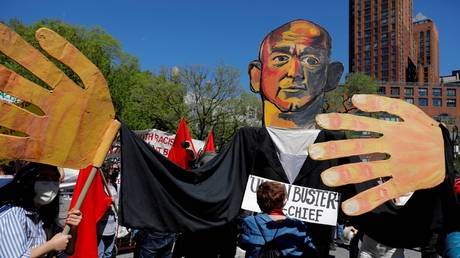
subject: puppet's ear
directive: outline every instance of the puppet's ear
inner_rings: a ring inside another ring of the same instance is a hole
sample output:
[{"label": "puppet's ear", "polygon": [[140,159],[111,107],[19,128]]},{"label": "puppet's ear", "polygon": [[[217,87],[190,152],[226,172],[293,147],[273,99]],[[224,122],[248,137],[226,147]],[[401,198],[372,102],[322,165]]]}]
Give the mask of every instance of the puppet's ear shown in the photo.
[{"label": "puppet's ear", "polygon": [[324,92],[326,92],[335,89],[337,84],[339,81],[342,75],[344,68],[342,63],[338,62],[333,62],[328,65],[327,74],[327,80],[326,84],[324,88]]},{"label": "puppet's ear", "polygon": [[248,71],[250,79],[250,87],[253,92],[256,93],[260,92],[261,76],[261,62],[257,60],[256,61],[252,61],[249,65]]}]

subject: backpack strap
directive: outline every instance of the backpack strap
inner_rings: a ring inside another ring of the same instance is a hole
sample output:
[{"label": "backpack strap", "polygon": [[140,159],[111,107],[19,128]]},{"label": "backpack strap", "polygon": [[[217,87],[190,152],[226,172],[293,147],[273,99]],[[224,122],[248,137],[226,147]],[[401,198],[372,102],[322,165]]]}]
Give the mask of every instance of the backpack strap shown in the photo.
[{"label": "backpack strap", "polygon": [[[255,217],[254,215],[254,220],[263,238],[265,243],[267,243],[270,241],[267,241],[263,233],[262,229],[260,225],[257,221],[256,215]],[[276,235],[278,232],[279,228],[277,228],[273,237],[271,241],[273,241],[275,239]]]}]

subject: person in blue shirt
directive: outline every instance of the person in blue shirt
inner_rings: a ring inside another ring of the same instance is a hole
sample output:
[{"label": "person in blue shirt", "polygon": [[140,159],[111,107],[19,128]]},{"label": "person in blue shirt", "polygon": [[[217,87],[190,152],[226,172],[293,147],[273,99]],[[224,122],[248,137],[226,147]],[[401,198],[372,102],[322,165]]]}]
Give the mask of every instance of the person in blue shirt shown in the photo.
[{"label": "person in blue shirt", "polygon": [[284,187],[281,183],[273,182],[264,182],[258,187],[257,194],[257,202],[260,208],[263,213],[245,218],[242,227],[242,231],[239,237],[239,246],[246,251],[246,258],[253,258],[258,257],[263,246],[267,243],[271,242],[284,257],[313,257],[317,256],[315,248],[308,235],[306,225],[301,221],[297,219],[287,217],[282,211],[287,199],[286,191]]}]

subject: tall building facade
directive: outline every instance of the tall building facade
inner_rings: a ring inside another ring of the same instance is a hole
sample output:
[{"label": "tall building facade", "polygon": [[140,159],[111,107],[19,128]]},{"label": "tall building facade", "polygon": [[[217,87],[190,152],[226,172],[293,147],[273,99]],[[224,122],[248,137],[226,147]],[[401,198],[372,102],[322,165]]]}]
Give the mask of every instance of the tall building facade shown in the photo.
[{"label": "tall building facade", "polygon": [[416,53],[417,59],[418,59],[417,64],[418,69],[417,76],[417,82],[426,82],[435,83],[439,82],[439,40],[438,31],[433,21],[421,13],[418,13],[413,20],[413,29]]},{"label": "tall building facade", "polygon": [[349,29],[350,33],[349,42],[349,72],[353,72],[362,71],[375,78],[379,81],[406,81],[413,82],[417,81],[416,56],[414,46],[412,20],[412,0],[349,0]]}]

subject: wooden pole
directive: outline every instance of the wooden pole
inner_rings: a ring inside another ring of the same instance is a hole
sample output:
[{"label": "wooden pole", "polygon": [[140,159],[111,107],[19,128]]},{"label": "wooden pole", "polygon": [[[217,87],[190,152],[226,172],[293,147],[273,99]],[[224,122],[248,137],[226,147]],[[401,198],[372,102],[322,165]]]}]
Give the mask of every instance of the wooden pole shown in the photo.
[{"label": "wooden pole", "polygon": [[[93,167],[85,183],[73,209],[74,210],[79,210],[93,181],[98,169],[97,167]],[[69,242],[65,251],[66,254],[71,255],[74,253],[75,249],[76,238],[76,234],[72,234],[72,238]],[[62,232],[64,234],[68,234],[71,230],[71,226],[66,224]]]},{"label": "wooden pole", "polygon": [[[108,194],[112,199],[113,196],[108,186],[108,184],[106,179],[101,169],[100,172],[102,179],[104,185]],[[112,205],[116,213],[118,213],[118,210],[116,204],[113,199],[111,201],[111,205]]]}]

